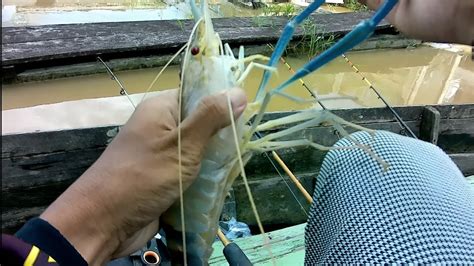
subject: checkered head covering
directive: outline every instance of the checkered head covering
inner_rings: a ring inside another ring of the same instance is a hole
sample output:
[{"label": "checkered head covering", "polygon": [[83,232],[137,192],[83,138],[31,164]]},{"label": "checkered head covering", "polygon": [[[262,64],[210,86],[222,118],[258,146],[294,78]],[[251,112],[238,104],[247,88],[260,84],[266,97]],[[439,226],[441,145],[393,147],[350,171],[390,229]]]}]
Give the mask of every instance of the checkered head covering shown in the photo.
[{"label": "checkered head covering", "polygon": [[[332,150],[327,154],[316,182],[315,190],[305,235],[306,254],[305,264],[334,263],[379,263],[449,263],[474,264],[474,191],[452,160],[438,147],[428,143],[386,132],[377,132],[375,138],[365,132],[358,132],[351,136],[364,144],[370,144],[374,152],[388,162],[391,167],[384,173],[380,164],[360,149],[346,149]],[[339,141],[336,146],[352,146],[352,142],[346,138]]]}]

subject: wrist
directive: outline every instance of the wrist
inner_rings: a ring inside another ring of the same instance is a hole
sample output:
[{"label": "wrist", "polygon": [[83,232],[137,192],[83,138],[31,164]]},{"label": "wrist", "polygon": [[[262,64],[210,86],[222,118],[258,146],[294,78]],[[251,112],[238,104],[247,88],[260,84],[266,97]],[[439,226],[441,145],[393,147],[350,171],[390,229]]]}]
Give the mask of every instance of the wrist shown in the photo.
[{"label": "wrist", "polygon": [[50,223],[39,218],[32,218],[14,235],[19,239],[37,248],[54,259],[59,265],[68,265],[87,266],[88,264],[84,259],[65,237],[54,227]]},{"label": "wrist", "polygon": [[[42,213],[40,218],[48,222],[58,230],[62,234],[90,265],[102,265],[111,259],[113,253],[119,245],[118,240],[113,235],[112,228],[107,226],[109,223],[105,220],[107,216],[103,214],[100,208],[98,208],[92,199],[94,195],[88,195],[81,192],[80,184],[76,182]],[[84,191],[94,191],[85,189]]]}]

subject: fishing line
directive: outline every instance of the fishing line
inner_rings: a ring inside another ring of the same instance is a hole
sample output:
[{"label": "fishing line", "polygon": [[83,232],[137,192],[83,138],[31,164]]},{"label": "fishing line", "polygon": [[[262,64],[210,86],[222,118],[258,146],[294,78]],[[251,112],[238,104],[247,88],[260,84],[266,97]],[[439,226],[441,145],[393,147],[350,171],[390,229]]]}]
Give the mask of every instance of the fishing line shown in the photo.
[{"label": "fishing line", "polygon": [[[188,60],[189,56],[189,50],[187,50],[184,55],[184,60],[183,69],[181,73],[181,80],[179,89],[178,106],[178,153],[178,173],[179,181],[180,203],[180,209],[182,237],[183,253],[183,262],[185,266],[187,266],[187,249],[185,225],[184,210],[184,195],[182,175],[182,154],[181,131],[182,109],[182,104],[184,80],[184,75],[186,64]],[[198,26],[204,20],[201,17],[196,23],[193,28],[190,35],[186,47],[190,48],[189,47],[191,43]]]},{"label": "fishing line", "polygon": [[267,152],[264,153],[272,165],[275,170],[284,182],[290,192],[306,216],[308,216],[308,214],[305,209],[301,203],[298,199],[296,195],[289,185],[287,181],[283,176],[276,166],[273,161],[270,157]]},{"label": "fishing line", "polygon": [[156,76],[145,92],[140,102],[143,102],[146,96],[151,89],[157,81],[164,71],[174,60],[188,45],[188,43],[187,43],[179,49],[171,58],[163,67],[160,71]]}]

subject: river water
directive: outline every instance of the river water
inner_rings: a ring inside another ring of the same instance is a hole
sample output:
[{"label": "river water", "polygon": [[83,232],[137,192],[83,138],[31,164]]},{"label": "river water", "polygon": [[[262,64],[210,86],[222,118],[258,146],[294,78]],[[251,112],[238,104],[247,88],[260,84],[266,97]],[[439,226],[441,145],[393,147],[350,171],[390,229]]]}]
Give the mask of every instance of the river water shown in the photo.
[{"label": "river water", "polygon": [[[116,0],[118,1],[84,0],[79,1],[71,0],[6,0],[2,2],[2,27],[43,25],[54,24],[88,23],[107,22],[138,21],[159,20],[187,19],[191,18],[191,12],[184,0]],[[209,2],[212,17],[249,17],[269,15],[274,15],[278,8],[265,8],[253,9],[240,4],[241,0],[214,0]],[[351,11],[346,8],[338,6],[329,5],[325,5],[317,11],[329,13],[344,12]],[[301,0],[294,0],[295,11],[307,2]],[[273,2],[269,0],[263,2]],[[276,7],[276,3],[271,6]],[[279,6],[287,4],[283,3]]]},{"label": "river water", "polygon": [[[411,105],[463,103],[474,103],[474,65],[468,48],[451,51],[423,46],[412,49],[372,50],[348,53],[348,58],[359,68],[361,72],[387,100],[391,104],[396,106]],[[2,110],[72,100],[113,96],[119,95],[117,86],[106,73],[45,81],[6,85],[2,86]],[[347,99],[325,101],[329,108],[345,108],[383,106],[382,102],[362,79],[342,58],[339,58],[304,79],[305,84],[320,95],[329,97],[342,96]],[[144,92],[161,68],[154,68],[120,72],[116,73],[130,93]],[[170,66],[152,89],[159,90],[175,88],[179,85],[178,66]],[[312,107],[314,103],[299,103],[280,97],[275,97],[270,104],[268,111],[296,110]],[[243,85],[247,92],[249,99],[253,98],[262,76],[262,70],[254,70]],[[269,87],[273,88],[288,78],[292,73],[281,63],[278,68],[278,74],[272,78]],[[311,99],[307,90],[299,83],[295,83],[287,90],[289,94],[302,98]],[[308,60],[304,58],[290,58],[286,59],[295,70],[299,68]]]}]

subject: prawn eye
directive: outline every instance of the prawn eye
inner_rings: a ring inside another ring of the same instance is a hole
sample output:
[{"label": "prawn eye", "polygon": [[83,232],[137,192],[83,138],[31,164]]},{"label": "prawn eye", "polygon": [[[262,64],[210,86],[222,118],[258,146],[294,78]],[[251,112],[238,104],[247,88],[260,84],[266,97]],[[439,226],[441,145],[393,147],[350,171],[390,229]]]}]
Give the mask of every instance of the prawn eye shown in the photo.
[{"label": "prawn eye", "polygon": [[200,51],[199,47],[192,47],[191,50],[191,54],[193,55],[197,55]]}]

